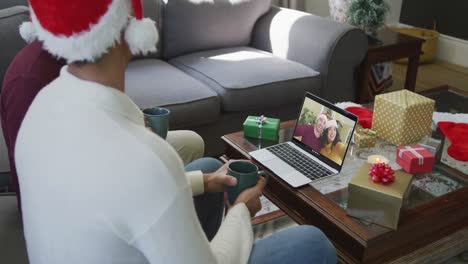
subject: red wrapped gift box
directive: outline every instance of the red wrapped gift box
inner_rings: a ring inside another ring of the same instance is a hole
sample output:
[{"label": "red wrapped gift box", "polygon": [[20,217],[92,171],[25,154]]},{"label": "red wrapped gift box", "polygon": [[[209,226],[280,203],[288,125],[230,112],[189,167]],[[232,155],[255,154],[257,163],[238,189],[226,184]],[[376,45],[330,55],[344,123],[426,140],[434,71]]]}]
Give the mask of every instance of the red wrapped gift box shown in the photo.
[{"label": "red wrapped gift box", "polygon": [[431,172],[435,161],[435,158],[433,154],[418,144],[413,146],[403,146],[397,148],[397,162],[406,172],[414,174],[419,173]]}]

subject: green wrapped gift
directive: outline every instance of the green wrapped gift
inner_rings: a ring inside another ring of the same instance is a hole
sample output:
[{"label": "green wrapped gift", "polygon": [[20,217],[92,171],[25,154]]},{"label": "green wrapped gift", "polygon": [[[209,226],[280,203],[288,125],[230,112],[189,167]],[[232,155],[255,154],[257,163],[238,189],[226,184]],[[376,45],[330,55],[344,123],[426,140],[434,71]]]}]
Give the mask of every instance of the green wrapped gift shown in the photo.
[{"label": "green wrapped gift", "polygon": [[243,124],[244,136],[247,137],[276,141],[278,140],[278,133],[280,124],[280,120],[273,118],[269,118],[262,116],[259,117],[255,116],[248,116]]}]

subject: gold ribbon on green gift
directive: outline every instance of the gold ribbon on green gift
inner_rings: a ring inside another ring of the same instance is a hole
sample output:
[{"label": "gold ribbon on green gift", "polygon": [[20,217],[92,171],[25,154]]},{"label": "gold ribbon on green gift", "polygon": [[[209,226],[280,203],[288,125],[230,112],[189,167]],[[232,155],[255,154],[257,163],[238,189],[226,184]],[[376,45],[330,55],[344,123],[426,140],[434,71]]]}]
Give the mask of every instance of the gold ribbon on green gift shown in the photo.
[{"label": "gold ribbon on green gift", "polygon": [[248,118],[247,121],[251,121],[257,123],[258,125],[258,139],[262,139],[262,136],[263,124],[275,124],[272,122],[267,121],[267,117],[266,117],[263,115],[260,116],[255,118]]},{"label": "gold ribbon on green gift", "polygon": [[369,136],[376,136],[376,132],[370,129],[358,128],[357,129],[356,133]]},{"label": "gold ribbon on green gift", "polygon": [[[355,132],[355,138],[357,135],[359,139],[358,142],[355,140],[356,145],[360,147],[371,147],[374,145],[375,145],[376,136],[376,132],[370,129],[365,129],[359,126]],[[374,143],[370,143],[373,141],[374,141]],[[361,145],[364,144],[366,145]]]}]

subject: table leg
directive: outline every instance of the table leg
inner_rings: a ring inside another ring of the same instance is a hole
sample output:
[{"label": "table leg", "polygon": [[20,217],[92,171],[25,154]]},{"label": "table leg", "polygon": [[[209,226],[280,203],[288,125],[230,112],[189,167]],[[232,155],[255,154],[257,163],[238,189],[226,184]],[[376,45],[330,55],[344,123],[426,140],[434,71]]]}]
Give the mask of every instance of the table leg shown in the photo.
[{"label": "table leg", "polygon": [[415,91],[416,81],[419,63],[419,53],[417,56],[413,56],[409,57],[408,62],[406,77],[405,85],[405,89],[407,89],[411,91]]}]

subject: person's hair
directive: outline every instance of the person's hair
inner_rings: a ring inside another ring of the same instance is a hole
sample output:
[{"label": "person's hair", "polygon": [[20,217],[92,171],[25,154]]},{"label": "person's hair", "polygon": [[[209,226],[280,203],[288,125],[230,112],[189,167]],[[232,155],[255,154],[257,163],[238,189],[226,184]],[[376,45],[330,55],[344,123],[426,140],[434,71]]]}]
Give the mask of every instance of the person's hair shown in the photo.
[{"label": "person's hair", "polygon": [[[322,147],[325,147],[328,143],[328,132],[331,127],[324,129],[320,138],[320,140]],[[334,141],[332,143],[332,147],[333,147],[339,142],[341,142],[340,135],[338,128],[336,128],[336,135]]]}]

